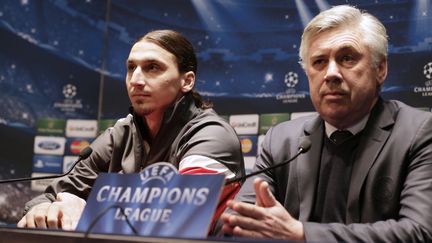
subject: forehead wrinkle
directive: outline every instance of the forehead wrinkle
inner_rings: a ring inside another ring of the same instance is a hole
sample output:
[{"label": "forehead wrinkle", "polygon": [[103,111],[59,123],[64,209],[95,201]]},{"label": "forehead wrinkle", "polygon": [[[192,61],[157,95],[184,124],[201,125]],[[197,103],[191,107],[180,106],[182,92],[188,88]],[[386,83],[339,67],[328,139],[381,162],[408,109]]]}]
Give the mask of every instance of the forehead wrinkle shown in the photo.
[{"label": "forehead wrinkle", "polygon": [[357,32],[356,34],[343,32],[342,33],[338,33],[335,35],[333,35],[330,30],[329,32],[322,32],[326,34],[323,38],[323,35],[317,35],[311,43],[310,49],[312,49],[312,53],[311,51],[309,56],[313,58],[327,55],[330,52],[337,52],[345,50],[352,49],[358,51],[362,50],[361,49],[360,37]]}]

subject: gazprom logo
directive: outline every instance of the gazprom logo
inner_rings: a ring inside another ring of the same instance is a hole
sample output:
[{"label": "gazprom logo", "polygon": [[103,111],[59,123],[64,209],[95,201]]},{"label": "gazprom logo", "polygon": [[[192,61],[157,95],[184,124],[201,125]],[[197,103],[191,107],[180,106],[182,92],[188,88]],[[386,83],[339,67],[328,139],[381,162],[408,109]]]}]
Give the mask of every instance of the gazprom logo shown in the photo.
[{"label": "gazprom logo", "polygon": [[36,154],[57,155],[63,155],[64,153],[66,140],[64,137],[44,136],[37,136],[35,137],[34,148],[34,153]]},{"label": "gazprom logo", "polygon": [[39,148],[46,150],[55,150],[60,148],[61,146],[60,144],[54,141],[43,141],[38,144]]}]

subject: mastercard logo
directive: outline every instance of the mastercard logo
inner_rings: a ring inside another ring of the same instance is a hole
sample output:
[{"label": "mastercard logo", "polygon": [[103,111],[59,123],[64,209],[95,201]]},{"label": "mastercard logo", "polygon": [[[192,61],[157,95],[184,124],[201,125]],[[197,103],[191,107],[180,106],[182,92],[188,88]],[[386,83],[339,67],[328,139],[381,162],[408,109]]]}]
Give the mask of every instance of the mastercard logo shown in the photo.
[{"label": "mastercard logo", "polygon": [[251,140],[252,139],[246,138],[244,139],[242,139],[241,142],[242,152],[244,153],[248,153],[252,150],[252,146],[253,144]]},{"label": "mastercard logo", "polygon": [[84,140],[76,140],[78,141],[73,141],[70,146],[71,153],[75,154],[79,154],[81,150],[90,145],[90,143],[88,141]]}]

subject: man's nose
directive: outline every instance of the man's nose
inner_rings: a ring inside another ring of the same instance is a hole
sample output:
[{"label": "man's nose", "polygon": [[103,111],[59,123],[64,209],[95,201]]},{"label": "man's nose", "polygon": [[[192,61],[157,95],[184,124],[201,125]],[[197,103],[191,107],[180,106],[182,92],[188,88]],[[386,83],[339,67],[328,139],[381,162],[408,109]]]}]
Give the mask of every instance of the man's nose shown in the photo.
[{"label": "man's nose", "polygon": [[139,67],[137,67],[133,72],[131,77],[130,82],[133,85],[145,85],[145,75],[143,73],[141,68]]},{"label": "man's nose", "polygon": [[324,77],[325,81],[338,81],[342,79],[342,75],[341,75],[339,67],[336,61],[330,61],[327,67],[326,75]]}]

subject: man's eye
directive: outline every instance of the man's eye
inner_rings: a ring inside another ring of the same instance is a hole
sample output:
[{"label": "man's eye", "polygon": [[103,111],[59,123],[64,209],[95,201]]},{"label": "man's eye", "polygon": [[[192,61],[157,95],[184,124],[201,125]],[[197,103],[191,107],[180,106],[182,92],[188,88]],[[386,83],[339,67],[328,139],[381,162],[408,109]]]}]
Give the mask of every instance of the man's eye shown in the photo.
[{"label": "man's eye", "polygon": [[321,64],[325,61],[322,59],[317,59],[319,60],[315,60],[313,63],[314,65],[319,64]]},{"label": "man's eye", "polygon": [[130,71],[134,71],[136,67],[136,65],[132,64],[128,64],[127,66],[127,70]]},{"label": "man's eye", "polygon": [[326,60],[324,59],[317,59],[312,62],[313,67],[320,69],[321,68],[325,66],[326,64]]},{"label": "man's eye", "polygon": [[160,69],[159,65],[155,64],[150,64],[147,66],[147,70],[150,71],[159,71]]},{"label": "man's eye", "polygon": [[342,61],[347,62],[353,61],[354,59],[352,55],[345,55],[342,57]]},{"label": "man's eye", "polygon": [[342,65],[348,66],[352,66],[356,64],[357,60],[355,57],[356,56],[350,55],[344,55],[340,58],[340,63],[341,61]]}]

